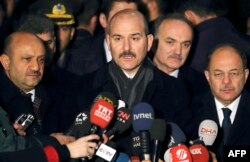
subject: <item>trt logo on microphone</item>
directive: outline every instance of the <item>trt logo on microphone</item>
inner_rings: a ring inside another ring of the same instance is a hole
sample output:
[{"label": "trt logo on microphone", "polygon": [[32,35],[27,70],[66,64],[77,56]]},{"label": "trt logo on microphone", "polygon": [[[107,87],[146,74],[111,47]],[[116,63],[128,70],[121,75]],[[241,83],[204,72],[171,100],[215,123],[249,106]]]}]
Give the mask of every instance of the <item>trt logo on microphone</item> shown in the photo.
[{"label": "trt logo on microphone", "polygon": [[103,106],[106,104],[100,104],[99,102],[98,106],[99,107],[95,110],[94,115],[99,117],[108,122],[111,121],[112,116],[113,118],[113,113],[114,113],[111,109],[106,107],[107,106]]}]

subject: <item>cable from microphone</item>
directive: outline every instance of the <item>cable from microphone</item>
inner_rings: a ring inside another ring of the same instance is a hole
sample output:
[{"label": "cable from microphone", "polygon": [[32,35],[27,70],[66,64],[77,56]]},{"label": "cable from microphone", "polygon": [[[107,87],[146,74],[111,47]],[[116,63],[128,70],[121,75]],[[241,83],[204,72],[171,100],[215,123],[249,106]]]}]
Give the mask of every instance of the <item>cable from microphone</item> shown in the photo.
[{"label": "cable from microphone", "polygon": [[105,133],[108,137],[113,136],[111,135],[116,135],[124,133],[124,132],[130,128],[132,121],[132,117],[130,109],[125,108],[121,108],[117,110],[115,117],[116,120],[114,124],[113,128],[112,128]]},{"label": "cable from microphone", "polygon": [[154,113],[153,109],[151,105],[147,103],[142,102],[135,105],[132,110],[133,118],[132,125],[134,130],[140,134],[140,140],[142,152],[141,160],[151,160],[150,151],[150,143],[149,145],[150,140],[150,136],[149,131],[152,125],[154,118]]},{"label": "cable from microphone", "polygon": [[150,130],[151,140],[153,140],[154,146],[153,144],[152,157],[152,162],[158,162],[159,160],[159,158],[161,147],[166,135],[166,124],[165,120],[156,118],[153,122]]}]

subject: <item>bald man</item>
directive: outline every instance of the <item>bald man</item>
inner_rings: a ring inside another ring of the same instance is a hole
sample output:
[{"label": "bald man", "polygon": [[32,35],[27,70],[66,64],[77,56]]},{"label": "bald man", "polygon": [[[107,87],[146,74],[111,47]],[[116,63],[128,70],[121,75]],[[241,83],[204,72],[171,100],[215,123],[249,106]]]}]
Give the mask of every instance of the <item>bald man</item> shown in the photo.
[{"label": "bald man", "polygon": [[[45,130],[46,122],[46,116],[50,109],[53,105],[53,103],[43,86],[39,84],[42,78],[44,70],[45,48],[43,42],[36,36],[32,34],[24,32],[17,32],[12,34],[5,40],[4,47],[4,53],[0,56],[0,60],[3,67],[3,69],[0,73],[0,86],[1,88],[0,93],[0,97],[1,105],[9,115],[12,123],[23,113],[27,114],[31,114],[36,118],[32,123],[26,130],[27,135],[38,135],[46,134],[46,128]],[[75,139],[61,135],[57,135],[56,138],[59,139],[59,143],[65,144]]]},{"label": "bald man", "polygon": [[[175,122],[183,128],[189,129],[188,122],[190,118],[190,113],[187,109],[188,99],[186,90],[181,82],[175,78],[169,76],[157,69],[146,56],[147,52],[152,45],[153,37],[149,32],[144,16],[138,11],[130,9],[126,9],[119,12],[111,18],[108,28],[107,42],[112,55],[112,61],[87,77],[82,82],[81,93],[79,96],[79,110],[90,108],[91,103],[98,94],[103,90],[111,92],[120,99],[124,101],[129,109],[133,109],[134,105],[140,102],[146,102],[152,105],[154,109],[156,117],[165,119],[169,121]],[[118,151],[126,152],[131,155],[133,154],[129,148],[128,143],[130,143],[132,139],[129,139],[132,129],[131,129],[121,136],[117,135],[114,139],[118,145]]]}]

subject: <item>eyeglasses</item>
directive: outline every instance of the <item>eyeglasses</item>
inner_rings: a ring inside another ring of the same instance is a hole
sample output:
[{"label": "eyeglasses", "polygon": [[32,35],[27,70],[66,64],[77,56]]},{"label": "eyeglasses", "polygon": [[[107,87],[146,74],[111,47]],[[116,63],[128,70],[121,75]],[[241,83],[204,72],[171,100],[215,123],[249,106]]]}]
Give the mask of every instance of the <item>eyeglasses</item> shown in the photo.
[{"label": "eyeglasses", "polygon": [[[244,70],[234,70],[229,72],[228,71],[227,75],[229,78],[233,80],[233,79],[237,79],[242,76],[242,75],[244,72]],[[222,71],[218,71],[210,72],[209,70],[209,72],[215,79],[220,80],[224,79],[226,75],[226,73]]]}]

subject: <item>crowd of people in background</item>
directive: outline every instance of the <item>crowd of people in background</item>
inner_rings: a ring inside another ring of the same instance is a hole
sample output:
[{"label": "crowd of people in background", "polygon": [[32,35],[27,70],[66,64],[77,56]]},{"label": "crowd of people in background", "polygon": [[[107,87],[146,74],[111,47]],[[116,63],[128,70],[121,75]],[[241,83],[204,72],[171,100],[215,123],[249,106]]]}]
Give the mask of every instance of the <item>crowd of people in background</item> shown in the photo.
[{"label": "crowd of people in background", "polygon": [[[233,1],[223,0],[96,0],[0,0],[0,7],[0,161],[36,161],[40,162],[79,161],[105,161],[95,155],[101,141],[108,146],[115,142],[117,153],[124,153],[130,157],[138,157],[145,162],[156,161],[152,158],[147,158],[145,151],[135,151],[133,147],[133,137],[136,131],[131,126],[121,134],[107,135],[115,121],[111,122],[111,126],[93,132],[93,121],[87,124],[85,120],[91,120],[91,114],[96,103],[100,104],[99,109],[102,113],[115,114],[120,107],[125,108],[132,112],[134,107],[139,103],[149,103],[153,108],[155,118],[163,119],[166,123],[173,122],[185,133],[186,141],[180,144],[190,145],[189,141],[199,138],[199,124],[204,120],[213,120],[218,126],[215,141],[209,149],[209,162],[225,161],[223,147],[229,145],[245,145],[250,146],[250,102],[250,79],[248,79],[250,62],[250,17],[245,8],[250,7],[250,3],[246,1],[244,6],[236,5],[232,8]],[[35,119],[26,129],[15,120],[23,114],[31,114]],[[167,137],[162,141],[162,145],[159,155],[159,161],[168,161],[164,154],[170,143],[169,137],[171,133],[167,130]],[[241,18],[243,27],[239,29],[239,24],[234,24],[235,17],[233,10],[238,11],[240,6],[244,14]],[[114,111],[103,109],[100,106],[114,107]],[[111,93],[114,97],[106,96],[102,92]],[[120,101],[125,102],[121,105]]]}]

